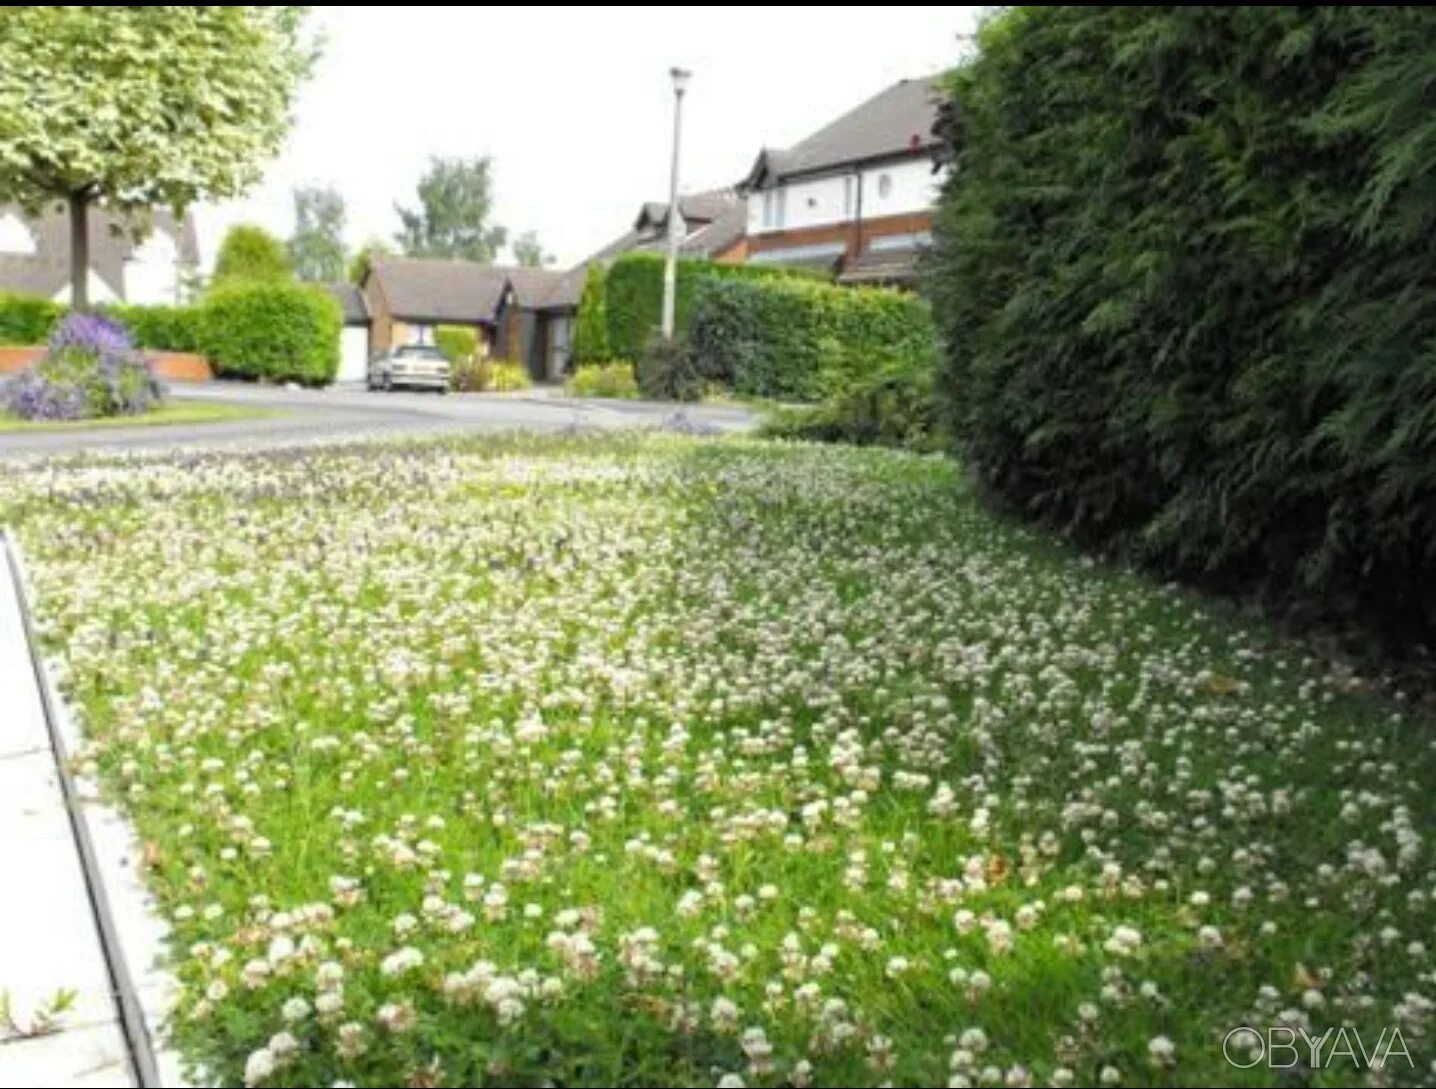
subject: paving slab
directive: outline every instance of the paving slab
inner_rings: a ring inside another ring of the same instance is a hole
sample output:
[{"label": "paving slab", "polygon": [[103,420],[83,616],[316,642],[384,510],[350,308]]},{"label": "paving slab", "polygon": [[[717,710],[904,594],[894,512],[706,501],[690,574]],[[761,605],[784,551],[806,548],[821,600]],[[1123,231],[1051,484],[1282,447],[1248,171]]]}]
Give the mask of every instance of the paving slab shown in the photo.
[{"label": "paving slab", "polygon": [[105,1089],[134,1086],[128,1051],[117,1023],[67,1029],[54,1034],[0,1044],[0,1089],[33,1089],[37,1087],[53,1087],[57,1089]]},{"label": "paving slab", "polygon": [[26,1032],[33,1027],[33,1016],[61,989],[74,992],[74,1003],[57,1018],[56,1031],[41,1036],[16,1035],[8,1026],[0,1027],[0,1086],[129,1086],[135,1084],[129,1050],[120,1026],[111,973],[105,954],[43,710],[13,583],[0,551],[0,872],[12,881],[0,899],[0,991],[5,993],[13,1018]]},{"label": "paving slab", "polygon": [[0,762],[12,756],[38,752],[50,753],[50,744],[39,695],[9,572],[0,564],[0,704]]}]

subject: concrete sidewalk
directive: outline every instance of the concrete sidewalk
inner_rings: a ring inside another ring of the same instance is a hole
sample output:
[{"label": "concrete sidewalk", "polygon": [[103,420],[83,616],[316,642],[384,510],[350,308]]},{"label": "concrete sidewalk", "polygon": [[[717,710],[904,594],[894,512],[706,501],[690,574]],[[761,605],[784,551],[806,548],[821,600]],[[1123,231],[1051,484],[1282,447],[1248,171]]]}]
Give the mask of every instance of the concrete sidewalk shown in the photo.
[{"label": "concrete sidewalk", "polygon": [[[150,1032],[161,1023],[174,981],[157,966],[165,935],[132,864],[138,849],[127,822],[97,799],[93,783],[61,777],[58,752],[74,751],[80,740],[47,672],[45,681],[53,722],[47,721],[46,703],[32,657],[4,538],[0,536],[0,873],[9,878],[0,894],[0,993],[10,1021],[0,1020],[0,1089],[25,1086],[100,1087],[183,1084],[173,1053],[154,1054]],[[61,991],[72,994],[72,1002],[46,1027],[37,1018]]]}]

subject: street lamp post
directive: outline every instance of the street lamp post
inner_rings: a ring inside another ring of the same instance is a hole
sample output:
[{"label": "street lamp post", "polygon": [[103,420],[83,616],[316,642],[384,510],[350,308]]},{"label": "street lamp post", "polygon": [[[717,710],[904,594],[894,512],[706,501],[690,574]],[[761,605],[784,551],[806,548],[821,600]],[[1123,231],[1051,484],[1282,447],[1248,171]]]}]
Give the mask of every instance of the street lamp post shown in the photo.
[{"label": "street lamp post", "polygon": [[679,208],[679,164],[682,99],[692,72],[674,66],[670,71],[675,96],[669,207],[667,219],[667,253],[665,262],[662,319],[662,334],[665,340],[671,340],[674,334],[675,318],[676,266],[681,237],[679,224],[681,220]]}]

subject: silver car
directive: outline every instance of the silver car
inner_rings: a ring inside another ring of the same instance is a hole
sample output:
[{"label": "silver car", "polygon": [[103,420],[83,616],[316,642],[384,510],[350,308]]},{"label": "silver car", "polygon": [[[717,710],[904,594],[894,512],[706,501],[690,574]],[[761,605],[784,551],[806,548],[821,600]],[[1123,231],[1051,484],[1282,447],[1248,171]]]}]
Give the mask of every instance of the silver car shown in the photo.
[{"label": "silver car", "polygon": [[409,344],[396,347],[371,359],[368,370],[367,383],[369,389],[391,390],[401,387],[421,388],[447,392],[450,380],[450,365],[439,349],[430,345]]}]

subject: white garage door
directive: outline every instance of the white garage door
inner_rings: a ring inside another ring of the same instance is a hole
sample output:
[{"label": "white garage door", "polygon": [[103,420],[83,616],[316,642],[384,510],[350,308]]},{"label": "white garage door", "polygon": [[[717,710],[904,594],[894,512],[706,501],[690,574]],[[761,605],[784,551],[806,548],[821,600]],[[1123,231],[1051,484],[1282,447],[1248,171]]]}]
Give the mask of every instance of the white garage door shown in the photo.
[{"label": "white garage door", "polygon": [[363,381],[366,377],[369,354],[369,329],[365,326],[346,326],[342,329],[340,361],[337,381]]}]

